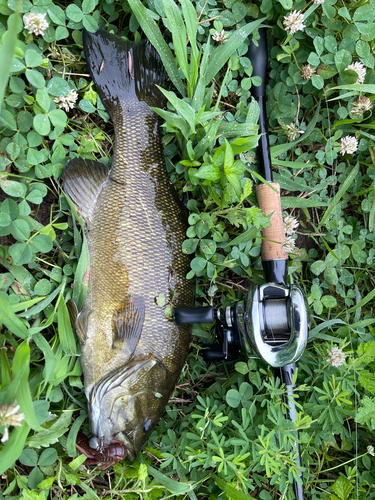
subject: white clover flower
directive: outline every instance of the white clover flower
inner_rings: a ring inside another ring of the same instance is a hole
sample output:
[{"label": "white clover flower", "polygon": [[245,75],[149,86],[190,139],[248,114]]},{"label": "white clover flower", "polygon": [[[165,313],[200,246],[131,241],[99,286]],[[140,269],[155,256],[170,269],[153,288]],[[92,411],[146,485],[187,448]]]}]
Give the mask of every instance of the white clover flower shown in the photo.
[{"label": "white clover flower", "polygon": [[54,99],[54,102],[59,105],[59,108],[62,108],[66,110],[64,111],[70,111],[68,110],[73,109],[78,98],[78,94],[75,90],[71,90],[66,96],[58,97]]},{"label": "white clover flower", "polygon": [[327,360],[328,363],[335,367],[341,366],[345,361],[345,355],[341,348],[335,347],[334,346],[331,350],[327,350],[329,357]]},{"label": "white clover flower", "polygon": [[313,3],[316,4],[323,4],[325,0],[313,0]]},{"label": "white clover flower", "polygon": [[282,246],[283,249],[288,253],[292,253],[295,249],[295,238],[294,240],[291,236],[287,236],[284,240]]},{"label": "white clover flower", "polygon": [[302,66],[301,74],[301,78],[305,80],[307,80],[311,79],[312,75],[316,72],[315,68],[311,67],[311,65],[309,64]]},{"label": "white clover flower", "polygon": [[294,123],[287,125],[284,127],[286,131],[286,133],[288,140],[295,140],[298,136],[299,134],[303,134],[304,132],[303,130],[299,129],[297,125]]},{"label": "white clover flower", "polygon": [[5,405],[0,407],[0,425],[5,427],[3,437],[1,438],[1,442],[5,442],[9,439],[9,435],[8,426],[21,426],[21,422],[26,417],[22,414],[18,414],[19,405],[15,406],[11,405]]},{"label": "white clover flower", "polygon": [[375,453],[374,446],[370,445],[368,446],[367,447],[367,451],[371,456],[375,456]]},{"label": "white clover flower", "polygon": [[290,31],[291,35],[297,32],[298,31],[303,30],[306,26],[303,24],[304,20],[304,16],[299,9],[299,11],[295,10],[287,16],[284,16],[284,20],[283,23],[286,30]]},{"label": "white clover flower", "polygon": [[25,28],[29,30],[29,34],[33,33],[36,35],[44,35],[44,31],[50,26],[45,19],[47,13],[41,14],[30,13],[24,16]]},{"label": "white clover flower", "polygon": [[349,135],[341,139],[340,144],[340,152],[342,155],[347,154],[353,154],[358,148],[358,140],[353,136],[349,136]]},{"label": "white clover flower", "polygon": [[358,98],[358,100],[353,103],[352,106],[350,113],[355,116],[355,117],[360,118],[364,112],[370,110],[373,106],[371,101],[367,96],[363,96]]},{"label": "white clover flower", "polygon": [[228,35],[226,33],[225,35],[224,28],[220,33],[216,31],[216,32],[213,36],[212,34],[212,39],[215,41],[223,44],[226,43]]},{"label": "white clover flower", "polygon": [[366,74],[366,70],[364,66],[361,62],[356,62],[349,65],[344,69],[349,70],[353,70],[357,73],[358,77],[357,81],[354,83],[359,84],[365,83],[364,82]]},{"label": "white clover flower", "polygon": [[297,219],[289,215],[288,215],[283,219],[285,232],[287,235],[291,235],[295,233],[299,225],[299,223]]}]

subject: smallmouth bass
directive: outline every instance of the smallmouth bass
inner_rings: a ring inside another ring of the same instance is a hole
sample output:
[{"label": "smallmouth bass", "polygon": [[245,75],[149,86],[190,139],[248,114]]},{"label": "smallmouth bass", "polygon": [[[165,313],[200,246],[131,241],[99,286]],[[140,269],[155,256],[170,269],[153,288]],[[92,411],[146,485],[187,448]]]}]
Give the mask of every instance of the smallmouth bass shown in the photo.
[{"label": "smallmouth bass", "polygon": [[167,76],[158,54],[149,41],[142,41],[136,45],[101,29],[94,34],[84,31],[84,50],[88,66],[99,95],[114,124],[115,146],[111,170],[100,162],[75,158],[66,165],[62,175],[64,191],[74,204],[85,223],[85,234],[88,243],[90,275],[87,294],[82,308],[74,323],[80,342],[91,433],[96,447],[106,448],[115,438],[127,446],[129,459],[133,460],[160,418],[185,362],[190,340],[190,325],[179,326],[166,318],[163,309],[157,305],[156,299],[161,293],[175,305],[193,305],[193,288],[186,278],[189,268],[189,257],[180,250],[187,228],[187,216],[169,180],[165,167],[158,116],[149,106],[164,106],[165,98],[155,85],[167,86]]}]

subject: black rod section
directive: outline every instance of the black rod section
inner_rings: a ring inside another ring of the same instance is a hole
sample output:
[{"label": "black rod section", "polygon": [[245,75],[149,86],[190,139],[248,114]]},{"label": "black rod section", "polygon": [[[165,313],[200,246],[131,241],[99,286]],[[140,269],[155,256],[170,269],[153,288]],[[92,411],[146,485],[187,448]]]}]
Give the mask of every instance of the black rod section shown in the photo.
[{"label": "black rod section", "polygon": [[269,182],[273,182],[272,172],[272,168],[269,142],[267,132],[266,105],[266,82],[268,59],[266,28],[261,28],[259,31],[260,39],[257,41],[258,45],[257,47],[253,41],[251,41],[247,54],[253,66],[253,71],[252,76],[260,76],[263,81],[259,87],[251,86],[251,95],[256,99],[260,107],[259,126],[259,133],[262,134],[258,144],[257,151],[260,169],[260,174]]}]

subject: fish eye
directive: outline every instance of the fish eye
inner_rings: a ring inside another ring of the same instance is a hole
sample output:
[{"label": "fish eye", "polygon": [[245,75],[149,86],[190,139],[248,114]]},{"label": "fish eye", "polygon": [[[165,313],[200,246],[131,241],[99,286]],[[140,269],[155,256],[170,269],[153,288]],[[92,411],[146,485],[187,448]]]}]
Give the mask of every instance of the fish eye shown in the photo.
[{"label": "fish eye", "polygon": [[98,449],[100,446],[100,441],[98,437],[93,437],[89,440],[89,444],[90,448],[94,449]]},{"label": "fish eye", "polygon": [[152,425],[151,421],[150,419],[146,421],[143,427],[143,431],[146,432],[147,432],[151,429]]}]

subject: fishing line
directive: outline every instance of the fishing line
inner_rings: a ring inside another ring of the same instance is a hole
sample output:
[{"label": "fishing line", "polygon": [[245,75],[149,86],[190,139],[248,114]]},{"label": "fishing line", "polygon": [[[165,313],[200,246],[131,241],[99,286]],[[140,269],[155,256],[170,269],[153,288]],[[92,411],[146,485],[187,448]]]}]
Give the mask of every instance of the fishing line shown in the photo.
[{"label": "fishing line", "polygon": [[[353,363],[354,381],[355,420],[354,424],[355,426],[355,449],[356,455],[355,460],[356,472],[355,476],[356,484],[356,496],[358,500],[359,498],[358,462],[358,432],[357,413],[358,409],[357,388],[357,375],[355,366]],[[343,291],[345,305],[346,321],[348,328],[349,338],[352,352],[354,357],[353,340],[351,334],[349,320],[348,305],[346,299],[346,290],[343,275],[343,266],[340,264],[340,270],[341,284]],[[331,127],[330,114],[325,87],[323,90],[327,112],[327,120],[328,124],[329,140],[332,170],[333,170],[333,149]],[[336,196],[336,184],[334,183],[332,187],[333,191],[333,197],[336,227],[337,233],[337,243],[340,243],[338,238],[339,232],[339,220],[337,211]],[[339,260],[341,261],[341,247],[338,251]]]}]

